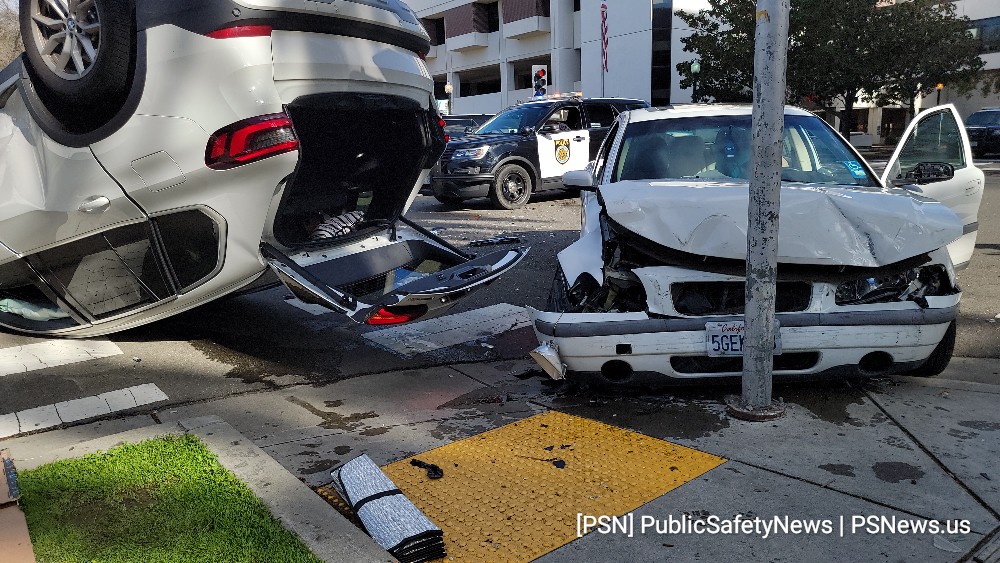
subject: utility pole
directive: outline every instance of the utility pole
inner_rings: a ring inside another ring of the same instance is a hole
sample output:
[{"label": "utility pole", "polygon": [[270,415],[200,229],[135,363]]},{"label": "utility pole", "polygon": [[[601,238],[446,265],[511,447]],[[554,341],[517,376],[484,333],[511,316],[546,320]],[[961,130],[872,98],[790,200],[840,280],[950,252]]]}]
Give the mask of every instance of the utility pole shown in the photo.
[{"label": "utility pole", "polygon": [[756,21],[751,149],[751,166],[753,170],[749,190],[746,278],[745,336],[743,354],[742,397],[731,396],[727,398],[727,409],[731,415],[741,419],[759,421],[774,419],[784,415],[784,404],[772,401],[773,358],[776,332],[775,311],[781,175],[781,162],[790,0],[757,0],[755,16]]}]

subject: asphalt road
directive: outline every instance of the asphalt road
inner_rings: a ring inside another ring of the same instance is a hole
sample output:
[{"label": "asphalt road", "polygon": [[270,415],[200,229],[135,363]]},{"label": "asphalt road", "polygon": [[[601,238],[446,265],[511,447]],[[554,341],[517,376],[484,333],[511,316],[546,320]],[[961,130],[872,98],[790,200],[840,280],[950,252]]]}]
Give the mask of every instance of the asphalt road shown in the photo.
[{"label": "asphalt road", "polygon": [[[374,347],[362,337],[371,328],[355,326],[334,314],[314,315],[287,304],[283,288],[225,299],[164,321],[107,337],[122,353],[112,357],[0,376],[0,415],[149,383],[157,385],[173,404],[198,402],[233,394],[262,391],[301,383],[322,384],[364,374],[437,365],[471,364],[524,357],[536,344],[530,329],[520,329],[496,337],[484,336],[469,343],[408,358]],[[525,208],[513,212],[491,209],[486,199],[468,201],[464,209],[447,209],[431,197],[419,196],[408,216],[458,246],[466,247],[474,240],[504,235],[513,236],[532,248],[529,257],[497,282],[460,303],[452,312],[462,312],[499,303],[544,306],[553,275],[556,254],[579,236],[579,204],[576,195],[557,192],[539,196]],[[970,268],[961,273],[963,296],[956,356],[1000,359],[1000,301],[1000,226],[990,218],[1000,216],[1000,172],[987,175],[987,191],[980,213],[980,228],[977,249]],[[40,339],[0,333],[0,348],[46,342]],[[479,252],[493,250],[488,248],[470,249]]]}]

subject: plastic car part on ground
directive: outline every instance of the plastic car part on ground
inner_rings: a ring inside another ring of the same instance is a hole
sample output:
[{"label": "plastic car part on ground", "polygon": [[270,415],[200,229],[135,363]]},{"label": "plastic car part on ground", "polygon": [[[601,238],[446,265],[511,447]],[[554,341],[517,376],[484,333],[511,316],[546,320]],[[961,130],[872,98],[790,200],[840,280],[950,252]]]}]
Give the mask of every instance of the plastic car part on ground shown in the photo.
[{"label": "plastic car part on ground", "polygon": [[517,244],[521,242],[520,238],[512,236],[498,236],[496,237],[476,240],[469,243],[469,246],[474,247],[480,247],[507,244]]},{"label": "plastic car part on ground", "polygon": [[362,455],[344,464],[334,475],[333,484],[343,498],[347,500],[366,530],[378,544],[403,563],[430,561],[446,557],[442,530],[427,518],[396,486],[367,455]]}]

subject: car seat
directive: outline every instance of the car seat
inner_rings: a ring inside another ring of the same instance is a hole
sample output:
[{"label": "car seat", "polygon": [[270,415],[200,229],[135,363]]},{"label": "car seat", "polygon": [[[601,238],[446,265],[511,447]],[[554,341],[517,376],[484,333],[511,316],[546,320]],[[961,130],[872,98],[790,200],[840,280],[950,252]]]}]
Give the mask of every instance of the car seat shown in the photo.
[{"label": "car seat", "polygon": [[669,178],[670,147],[666,139],[658,135],[647,135],[631,139],[621,173],[620,180],[645,180]]},{"label": "car seat", "polygon": [[732,178],[749,178],[750,145],[750,136],[748,130],[731,126],[719,131],[716,137],[714,148],[716,163],[716,169],[723,174]]},{"label": "car seat", "polygon": [[706,166],[705,149],[705,144],[701,137],[694,135],[675,137],[670,144],[668,158],[669,173],[670,177],[677,178],[692,176],[703,170]]}]

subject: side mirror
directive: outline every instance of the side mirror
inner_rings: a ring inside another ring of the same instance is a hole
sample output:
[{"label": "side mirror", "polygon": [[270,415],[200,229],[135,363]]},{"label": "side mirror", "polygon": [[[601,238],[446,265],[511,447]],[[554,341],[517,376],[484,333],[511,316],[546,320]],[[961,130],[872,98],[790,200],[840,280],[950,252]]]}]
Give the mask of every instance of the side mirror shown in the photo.
[{"label": "side mirror", "polygon": [[545,123],[539,130],[540,133],[547,134],[551,134],[558,133],[562,132],[558,125],[551,123]]},{"label": "side mirror", "polygon": [[575,170],[564,173],[562,177],[562,182],[565,188],[577,188],[583,191],[596,191],[592,174],[586,170]]},{"label": "side mirror", "polygon": [[951,164],[939,162],[920,162],[912,169],[900,177],[893,179],[892,183],[896,186],[901,186],[907,184],[912,184],[921,185],[948,180],[954,178],[954,168]]},{"label": "side mirror", "polygon": [[533,127],[527,126],[525,127],[521,127],[518,131],[519,134],[525,136],[529,136],[535,133],[535,128]]}]

